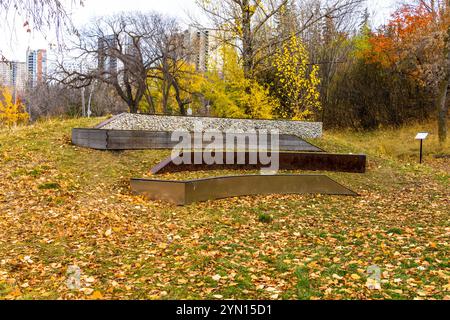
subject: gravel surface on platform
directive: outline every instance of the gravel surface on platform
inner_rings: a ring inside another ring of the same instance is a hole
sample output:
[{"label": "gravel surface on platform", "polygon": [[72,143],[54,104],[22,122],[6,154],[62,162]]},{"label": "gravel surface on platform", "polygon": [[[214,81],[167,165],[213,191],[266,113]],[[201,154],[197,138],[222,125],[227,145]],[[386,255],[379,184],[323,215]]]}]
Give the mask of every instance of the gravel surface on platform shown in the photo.
[{"label": "gravel surface on platform", "polygon": [[237,131],[241,130],[246,131],[254,129],[257,130],[267,130],[278,129],[280,134],[290,134],[305,138],[320,138],[322,135],[322,123],[316,122],[287,121],[275,120],[230,119],[226,118],[185,117],[177,116],[162,116],[131,114],[126,113],[114,117],[98,128],[104,129],[117,130],[137,130],[160,131],[197,131],[201,128],[202,130]]}]

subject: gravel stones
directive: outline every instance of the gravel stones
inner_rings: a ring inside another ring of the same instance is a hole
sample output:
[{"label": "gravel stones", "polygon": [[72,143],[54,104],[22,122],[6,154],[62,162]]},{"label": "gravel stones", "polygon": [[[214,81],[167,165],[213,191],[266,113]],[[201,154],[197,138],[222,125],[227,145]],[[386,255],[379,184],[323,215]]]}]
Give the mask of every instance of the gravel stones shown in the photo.
[{"label": "gravel stones", "polygon": [[269,130],[278,129],[280,134],[284,134],[295,135],[302,138],[320,138],[322,135],[322,123],[318,122],[285,121],[281,120],[264,120],[242,119],[219,118],[197,117],[169,116],[135,114],[123,113],[112,118],[98,126],[99,129],[120,130],[136,130],[159,131],[195,131],[200,125],[203,130],[215,130],[222,131],[229,130],[233,131],[264,130]]}]

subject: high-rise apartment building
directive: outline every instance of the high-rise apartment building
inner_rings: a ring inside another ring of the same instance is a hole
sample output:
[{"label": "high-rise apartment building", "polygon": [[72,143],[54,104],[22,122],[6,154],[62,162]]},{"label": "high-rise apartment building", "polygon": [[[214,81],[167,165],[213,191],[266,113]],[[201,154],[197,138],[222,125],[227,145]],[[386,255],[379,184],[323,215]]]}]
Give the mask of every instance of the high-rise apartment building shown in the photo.
[{"label": "high-rise apartment building", "polygon": [[0,64],[0,86],[10,86],[11,82],[11,62],[7,61],[1,61]]},{"label": "high-rise apartment building", "polygon": [[111,50],[117,47],[117,41],[114,35],[109,35],[111,36],[106,36],[98,39],[98,70],[106,73],[112,75],[117,73],[118,62],[117,58],[112,55]]},{"label": "high-rise apartment building", "polygon": [[0,62],[0,85],[8,87],[16,91],[23,91],[25,88],[28,81],[27,66],[26,62],[9,61]]},{"label": "high-rise apartment building", "polygon": [[40,83],[41,83],[45,80],[47,73],[47,54],[46,50],[42,49],[36,50],[30,50],[30,48],[27,52],[27,62],[26,62],[28,74],[28,80],[31,87],[33,87]]},{"label": "high-rise apartment building", "polygon": [[223,62],[222,56],[220,50],[220,43],[217,31],[215,30],[203,28],[202,29],[191,26],[183,33],[184,41],[184,46],[186,50],[190,50],[189,59],[191,63],[195,64],[197,71],[204,72],[222,68]]},{"label": "high-rise apartment building", "polygon": [[28,81],[27,66],[26,62],[13,62],[12,75],[12,83],[14,88],[19,91],[24,91],[26,87],[26,85]]}]

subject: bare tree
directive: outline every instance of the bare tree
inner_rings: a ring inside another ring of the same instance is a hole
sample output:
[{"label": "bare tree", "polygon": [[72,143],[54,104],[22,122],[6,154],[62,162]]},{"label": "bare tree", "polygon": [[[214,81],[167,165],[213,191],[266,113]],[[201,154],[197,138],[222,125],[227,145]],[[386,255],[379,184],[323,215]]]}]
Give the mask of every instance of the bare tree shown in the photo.
[{"label": "bare tree", "polygon": [[322,106],[322,122],[323,122],[331,99],[330,87],[340,67],[344,64],[348,64],[352,63],[351,52],[353,48],[352,42],[347,39],[359,28],[361,32],[365,32],[365,28],[368,28],[369,15],[367,9],[363,10],[358,3],[354,3],[354,5],[336,15],[327,16],[315,27],[305,30],[308,35],[304,37],[308,39],[306,42],[312,62],[320,67],[321,84],[320,83]]},{"label": "bare tree", "polygon": [[[234,46],[240,51],[243,61],[244,72],[247,78],[252,77],[255,66],[256,43],[255,42],[263,28],[289,0],[226,0],[220,1],[196,0],[197,4],[208,17],[216,29],[221,31],[221,33],[226,35],[225,40],[230,45]],[[238,42],[234,41],[237,37]]]},{"label": "bare tree", "polygon": [[[67,5],[73,6],[77,5],[84,6],[84,0],[72,0],[68,3],[60,0],[0,0],[0,26],[7,24],[11,21],[11,15],[14,22],[18,16],[22,19],[23,26],[26,27],[28,32],[34,29],[44,33],[46,30],[53,29],[56,33],[57,39],[59,40],[64,30],[74,31],[70,16],[67,10]],[[7,59],[3,56],[0,49],[0,57],[3,62]]]},{"label": "bare tree", "polygon": [[[23,92],[22,97],[26,103],[28,111],[33,120],[43,117],[60,116],[83,116],[83,111],[80,102],[80,90],[72,88],[56,83],[42,83],[34,87],[29,87]],[[119,98],[113,87],[100,83],[95,85],[95,90],[92,90],[92,87],[86,90],[88,94],[87,103],[89,111],[89,104],[93,116],[103,116],[108,114],[124,112],[127,108],[126,104]]]},{"label": "bare tree", "polygon": [[[240,52],[242,57],[245,76],[249,78],[253,77],[256,68],[274,53],[273,48],[278,46],[288,40],[288,37],[279,37],[279,35],[272,31],[275,24],[276,15],[286,8],[290,1],[288,0],[224,0],[219,2],[204,0],[196,0],[197,4],[206,14],[216,29],[223,31],[223,34],[227,34],[226,40],[228,44],[236,47]],[[322,20],[328,16],[337,16],[354,8],[355,4],[358,4],[365,0],[334,0],[330,1],[312,0],[298,0],[296,4],[301,9],[297,12],[300,15],[297,20],[299,24],[294,34],[299,35],[309,28]]]},{"label": "bare tree", "polygon": [[159,68],[165,51],[162,47],[167,46],[168,30],[172,31],[176,29],[176,21],[156,13],[147,14],[135,13],[123,13],[114,16],[99,19],[90,27],[82,31],[70,51],[75,54],[74,59],[82,62],[85,67],[84,70],[70,69],[63,59],[59,59],[57,76],[53,77],[63,84],[78,88],[90,86],[94,81],[99,81],[114,87],[117,93],[128,105],[131,113],[136,113],[140,102],[147,92],[147,80],[154,70]]},{"label": "bare tree", "polygon": [[161,60],[156,74],[154,78],[162,82],[162,93],[163,97],[162,101],[163,111],[167,113],[168,101],[172,88],[181,115],[186,115],[186,106],[192,102],[191,99],[186,97],[183,93],[190,95],[196,94],[193,92],[189,92],[189,88],[184,87],[183,81],[192,78],[196,72],[193,68],[191,62],[196,51],[195,49],[199,44],[194,41],[193,43],[184,38],[183,34],[178,32],[178,26],[173,25],[172,28],[166,28],[165,33],[159,46],[161,53]]},{"label": "bare tree", "polygon": [[[42,30],[44,28],[57,28],[55,29],[60,32],[60,28],[66,26],[71,23],[66,7],[67,2],[59,0],[35,0],[31,1],[27,0],[0,0],[0,12],[6,19],[10,13],[23,17],[25,25],[38,30]],[[71,0],[69,4],[84,6],[84,0]]]}]

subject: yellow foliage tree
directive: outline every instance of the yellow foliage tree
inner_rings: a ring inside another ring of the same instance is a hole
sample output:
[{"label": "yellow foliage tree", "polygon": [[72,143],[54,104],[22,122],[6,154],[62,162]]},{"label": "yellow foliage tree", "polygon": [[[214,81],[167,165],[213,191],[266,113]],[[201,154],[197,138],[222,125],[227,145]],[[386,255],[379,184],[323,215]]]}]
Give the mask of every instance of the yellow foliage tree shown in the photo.
[{"label": "yellow foliage tree", "polygon": [[[145,112],[170,113],[176,112],[177,105],[187,103],[195,113],[207,103],[211,106],[211,111],[213,115],[221,117],[242,118],[256,118],[269,119],[273,117],[273,112],[278,106],[278,100],[271,97],[269,88],[260,84],[256,81],[245,77],[243,67],[236,50],[230,46],[224,45],[219,49],[220,57],[219,61],[211,61],[211,71],[206,73],[197,72],[194,65],[190,64],[185,61],[173,62],[178,64],[171,66],[172,71],[176,70],[172,78],[166,79],[161,71],[157,70],[151,72],[147,81],[148,97],[140,102],[139,110]],[[178,85],[178,93],[175,86]],[[176,84],[171,81],[175,80]]]},{"label": "yellow foliage tree", "polygon": [[319,70],[318,66],[309,67],[309,56],[301,40],[297,36],[292,35],[289,40],[279,48],[273,58],[273,65],[275,72],[275,80],[272,85],[273,90],[281,102],[278,111],[279,115],[285,118],[291,118],[295,120],[303,120],[310,119],[314,113],[321,109],[320,96],[317,88],[320,83],[318,74]]},{"label": "yellow foliage tree", "polygon": [[[188,101],[191,108],[194,112],[198,111],[197,109],[202,106],[201,95],[201,91],[203,87],[206,80],[205,76],[201,73],[197,72],[195,68],[195,65],[187,63],[182,63],[179,68],[178,85],[180,89],[180,94],[179,99],[183,101]],[[174,87],[174,95],[176,98],[176,91]]]},{"label": "yellow foliage tree", "polygon": [[[142,100],[139,105],[140,112],[161,113],[176,113],[180,112],[177,98],[177,92],[175,85],[172,81],[176,81],[179,91],[178,99],[193,107],[194,112],[197,107],[201,105],[199,99],[203,84],[206,80],[203,74],[195,71],[195,66],[184,61],[178,61],[176,66],[173,66],[173,70],[176,70],[176,73],[172,75],[175,79],[166,79],[160,70],[152,70],[149,74],[147,82],[147,98]],[[167,94],[166,98],[163,94]]]},{"label": "yellow foliage tree", "polygon": [[207,101],[208,101],[212,108],[211,112],[216,116],[221,117],[239,118],[243,118],[246,116],[244,112],[237,104],[226,82],[221,78],[217,72],[212,72],[207,77],[208,81],[204,83],[202,90],[202,94]]},{"label": "yellow foliage tree", "polygon": [[0,88],[0,91],[2,95],[0,98],[0,123],[10,127],[14,126],[20,123],[24,123],[28,121],[29,117],[28,113],[26,113],[23,105],[20,100],[14,101],[13,97],[9,89],[5,87],[6,88]]},{"label": "yellow foliage tree", "polygon": [[261,85],[255,80],[246,78],[240,61],[235,49],[230,46],[225,45],[221,46],[222,66],[216,66],[216,70],[207,75],[208,80],[203,87],[203,95],[211,102],[215,115],[223,117],[258,118],[269,119],[273,117],[273,110],[278,107],[277,100],[272,98],[269,93],[269,89]]}]

